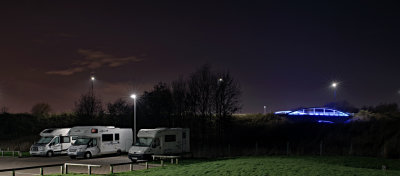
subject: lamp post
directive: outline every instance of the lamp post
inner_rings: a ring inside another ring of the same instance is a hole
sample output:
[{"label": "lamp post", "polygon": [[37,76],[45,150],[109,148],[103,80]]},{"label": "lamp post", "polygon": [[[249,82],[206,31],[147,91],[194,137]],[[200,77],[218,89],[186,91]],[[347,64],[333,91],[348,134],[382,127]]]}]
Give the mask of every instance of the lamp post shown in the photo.
[{"label": "lamp post", "polygon": [[332,82],[331,87],[333,88],[334,92],[334,98],[336,102],[336,91],[338,84],[337,82]]},{"label": "lamp post", "polygon": [[131,94],[131,96],[130,96],[134,101],[134,130],[133,132],[134,144],[136,144],[136,96],[137,98],[136,94]]},{"label": "lamp post", "polygon": [[91,73],[91,78],[90,76],[91,84],[91,94],[93,98],[94,95],[94,81],[96,80],[94,75],[95,74]]},{"label": "lamp post", "polygon": [[266,115],[266,106],[263,106],[264,110],[264,115]]}]

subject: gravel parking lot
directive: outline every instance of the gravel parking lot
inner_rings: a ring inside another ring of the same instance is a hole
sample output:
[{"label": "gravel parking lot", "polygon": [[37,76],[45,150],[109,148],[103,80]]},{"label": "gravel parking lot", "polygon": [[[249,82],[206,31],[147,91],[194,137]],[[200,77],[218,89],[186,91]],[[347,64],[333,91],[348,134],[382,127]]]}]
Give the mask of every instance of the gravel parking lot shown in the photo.
[{"label": "gravel parking lot", "polygon": [[[54,164],[74,163],[85,164],[101,165],[103,167],[97,168],[92,168],[92,173],[97,174],[106,174],[110,172],[110,164],[129,162],[131,162],[125,154],[121,156],[100,157],[89,159],[71,159],[67,156],[58,156],[49,158],[45,157],[32,157],[22,158],[4,157],[0,157],[0,170],[2,169],[19,168],[24,167],[45,165]],[[38,169],[33,169],[16,171],[16,175],[36,175],[40,173],[39,167]],[[67,171],[74,173],[87,173],[87,167],[69,166]],[[44,169],[44,174],[53,174],[60,173],[60,167],[51,167]],[[129,165],[123,165],[121,166],[117,166],[114,168],[114,172],[120,172],[129,171]],[[142,164],[135,164],[133,169],[136,170],[145,169],[144,163]],[[0,176],[5,175],[10,176],[12,172],[0,172]],[[157,165],[149,165],[149,167],[157,167]]]}]

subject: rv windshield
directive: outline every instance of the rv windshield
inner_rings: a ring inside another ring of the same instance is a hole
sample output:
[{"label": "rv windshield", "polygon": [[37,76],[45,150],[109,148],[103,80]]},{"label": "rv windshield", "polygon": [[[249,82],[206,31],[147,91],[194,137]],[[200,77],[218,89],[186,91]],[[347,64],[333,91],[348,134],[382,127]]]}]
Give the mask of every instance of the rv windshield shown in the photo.
[{"label": "rv windshield", "polygon": [[36,143],[41,144],[47,144],[55,137],[51,136],[45,136],[47,137],[43,137]]},{"label": "rv windshield", "polygon": [[76,139],[76,140],[73,145],[86,145],[90,142],[91,138],[80,138]]},{"label": "rv windshield", "polygon": [[135,145],[136,146],[146,146],[146,147],[150,146],[150,145],[152,142],[153,138],[141,137],[139,137]]}]

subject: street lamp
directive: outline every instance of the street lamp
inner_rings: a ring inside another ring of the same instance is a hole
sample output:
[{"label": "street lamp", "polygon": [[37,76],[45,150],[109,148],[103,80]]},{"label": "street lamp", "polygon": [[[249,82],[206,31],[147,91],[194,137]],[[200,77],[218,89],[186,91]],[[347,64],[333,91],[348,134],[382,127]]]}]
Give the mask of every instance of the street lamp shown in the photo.
[{"label": "street lamp", "polygon": [[136,98],[137,98],[136,94],[131,94],[131,96],[130,96],[134,101],[134,131],[133,136],[134,140],[134,144],[136,144]]},{"label": "street lamp", "polygon": [[264,115],[266,115],[266,106],[263,106],[264,110]]},{"label": "street lamp", "polygon": [[94,84],[95,78],[93,74],[93,72],[90,78],[91,82],[91,92],[93,98],[94,95]]},{"label": "street lamp", "polygon": [[334,92],[334,98],[336,101],[336,91],[338,84],[337,82],[332,82],[331,87],[333,88]]}]

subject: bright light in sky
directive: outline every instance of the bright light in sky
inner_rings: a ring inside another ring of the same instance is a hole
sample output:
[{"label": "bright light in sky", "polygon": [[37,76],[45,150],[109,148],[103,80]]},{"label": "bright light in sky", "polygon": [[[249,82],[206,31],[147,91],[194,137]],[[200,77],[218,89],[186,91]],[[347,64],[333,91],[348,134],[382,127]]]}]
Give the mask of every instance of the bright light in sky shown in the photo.
[{"label": "bright light in sky", "polygon": [[331,85],[331,87],[336,88],[338,84],[337,82],[333,82]]},{"label": "bright light in sky", "polygon": [[136,94],[131,94],[131,96],[129,96],[133,99],[136,99]]},{"label": "bright light in sky", "polygon": [[92,75],[91,80],[94,81],[95,79],[94,75],[93,77]]}]

